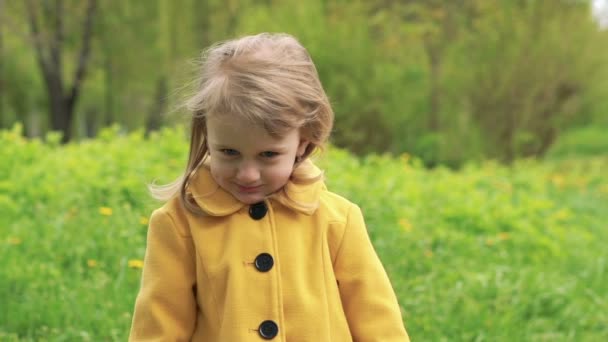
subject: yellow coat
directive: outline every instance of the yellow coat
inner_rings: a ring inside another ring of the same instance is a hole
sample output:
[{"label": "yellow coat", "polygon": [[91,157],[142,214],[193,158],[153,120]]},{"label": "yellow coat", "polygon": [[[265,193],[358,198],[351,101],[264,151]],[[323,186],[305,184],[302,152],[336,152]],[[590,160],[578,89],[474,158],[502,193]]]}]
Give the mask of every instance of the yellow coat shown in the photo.
[{"label": "yellow coat", "polygon": [[[150,222],[141,288],[136,301],[129,341],[177,341],[230,342],[271,340],[287,342],[362,341],[409,341],[402,319],[397,300],[386,273],[370,242],[359,207],[326,189],[322,180],[309,184],[287,183],[284,191],[259,205],[247,206],[239,202],[215,183],[207,169],[201,168],[190,183],[190,190],[196,202],[207,215],[201,216],[186,212],[175,197],[153,213]],[[312,163],[306,162],[295,171],[306,173],[320,173]]]}]

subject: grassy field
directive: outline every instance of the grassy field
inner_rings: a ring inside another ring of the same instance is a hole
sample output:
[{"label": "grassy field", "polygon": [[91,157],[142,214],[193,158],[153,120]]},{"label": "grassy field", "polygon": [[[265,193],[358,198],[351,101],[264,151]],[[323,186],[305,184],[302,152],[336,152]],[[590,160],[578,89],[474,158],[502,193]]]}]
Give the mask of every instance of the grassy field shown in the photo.
[{"label": "grassy field", "polygon": [[[492,162],[467,165],[457,172],[442,168],[424,170],[414,158],[379,156],[356,159],[341,150],[329,149],[318,162],[326,171],[328,187],[358,203],[363,209],[372,239],[398,294],[407,328],[413,341],[608,341],[608,177],[608,157],[564,158],[558,161],[521,160],[509,169]],[[50,136],[47,143],[21,138],[18,129],[0,132],[0,336],[0,341],[126,341],[144,253],[147,219],[153,208],[161,205],[147,196],[145,184],[151,181],[167,182],[178,176],[185,162],[186,148],[181,131],[166,130],[145,140],[141,134],[120,135],[117,129],[108,130],[95,140],[60,147],[56,136]]]}]

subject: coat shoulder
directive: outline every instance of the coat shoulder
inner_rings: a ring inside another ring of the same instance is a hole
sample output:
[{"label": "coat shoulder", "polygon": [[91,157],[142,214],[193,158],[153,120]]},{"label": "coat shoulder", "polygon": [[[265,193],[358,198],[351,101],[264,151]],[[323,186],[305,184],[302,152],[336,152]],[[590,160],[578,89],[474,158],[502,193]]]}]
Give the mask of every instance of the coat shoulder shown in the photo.
[{"label": "coat shoulder", "polygon": [[346,223],[349,213],[354,207],[358,207],[357,205],[344,197],[328,190],[324,190],[320,196],[319,209],[327,218],[331,222],[335,222]]},{"label": "coat shoulder", "polygon": [[152,214],[151,222],[153,222],[155,217],[164,216],[168,216],[172,222],[177,233],[183,237],[187,237],[191,235],[187,215],[188,217],[187,209],[183,207],[178,197],[174,197],[169,200],[163,205],[154,211]]}]

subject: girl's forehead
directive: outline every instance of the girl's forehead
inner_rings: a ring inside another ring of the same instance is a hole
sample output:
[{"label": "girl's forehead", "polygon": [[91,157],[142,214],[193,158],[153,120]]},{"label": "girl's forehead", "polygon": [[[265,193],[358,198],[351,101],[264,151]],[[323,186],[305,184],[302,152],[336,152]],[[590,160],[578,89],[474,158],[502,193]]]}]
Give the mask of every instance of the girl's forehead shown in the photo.
[{"label": "girl's forehead", "polygon": [[294,137],[299,138],[299,131],[296,129],[291,129],[280,135],[274,135],[269,133],[263,124],[254,122],[243,118],[228,118],[220,116],[210,116],[207,121],[207,133],[210,143],[215,144],[243,143],[246,144],[281,144],[287,140],[292,140]]},{"label": "girl's forehead", "polygon": [[221,130],[225,131],[230,130],[255,130],[262,134],[268,135],[273,137],[278,138],[287,134],[295,128],[281,120],[256,120],[252,117],[248,117],[241,115],[219,114],[214,114],[206,117],[207,134],[212,130]]},{"label": "girl's forehead", "polygon": [[238,115],[227,115],[217,114],[215,115],[211,115],[206,118],[207,126],[210,133],[217,130],[228,131],[234,130],[238,131],[245,130],[250,130],[252,129],[257,131],[261,130],[265,132],[263,123],[253,121],[255,120],[248,119]]}]

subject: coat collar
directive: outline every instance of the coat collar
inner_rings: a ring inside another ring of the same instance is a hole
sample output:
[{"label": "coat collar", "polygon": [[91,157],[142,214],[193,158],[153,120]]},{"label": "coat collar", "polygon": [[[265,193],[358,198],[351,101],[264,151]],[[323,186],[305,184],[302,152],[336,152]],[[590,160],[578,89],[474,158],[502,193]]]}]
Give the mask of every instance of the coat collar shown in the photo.
[{"label": "coat collar", "polygon": [[[286,185],[279,191],[267,197],[267,200],[274,200],[297,212],[308,215],[312,215],[319,206],[319,200],[321,192],[326,189],[323,180],[322,171],[309,160],[304,160],[294,171]],[[239,201],[228,192],[221,188],[212,177],[209,168],[208,163],[202,164],[191,178],[188,187],[188,191],[196,204],[207,214],[211,216],[226,216],[235,213],[246,205]]]}]

